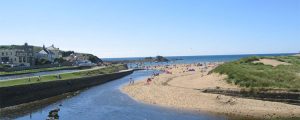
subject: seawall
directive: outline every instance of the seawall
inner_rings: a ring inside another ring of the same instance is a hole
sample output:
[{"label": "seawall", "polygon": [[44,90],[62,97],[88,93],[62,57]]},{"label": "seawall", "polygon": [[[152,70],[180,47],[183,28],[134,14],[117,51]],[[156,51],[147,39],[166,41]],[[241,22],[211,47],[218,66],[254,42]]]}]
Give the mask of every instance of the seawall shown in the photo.
[{"label": "seawall", "polygon": [[117,79],[121,78],[130,74],[135,70],[128,70],[126,71],[121,71],[116,73],[101,75],[86,77],[79,78],[67,80],[62,80],[47,82],[32,84],[25,85],[21,85],[6,87],[1,87],[0,90],[0,108],[2,108],[17,105],[47,98],[69,92],[73,92],[82,89],[96,85],[101,84]]}]

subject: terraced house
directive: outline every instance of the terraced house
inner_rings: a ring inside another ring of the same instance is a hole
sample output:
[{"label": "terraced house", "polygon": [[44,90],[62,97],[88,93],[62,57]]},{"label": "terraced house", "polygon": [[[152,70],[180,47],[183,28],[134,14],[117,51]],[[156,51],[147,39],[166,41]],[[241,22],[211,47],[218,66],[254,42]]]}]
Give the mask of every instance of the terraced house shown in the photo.
[{"label": "terraced house", "polygon": [[0,63],[3,64],[17,65],[30,66],[34,65],[35,61],[33,46],[31,46],[26,43],[23,45],[17,45],[5,46],[1,46],[0,51]]}]

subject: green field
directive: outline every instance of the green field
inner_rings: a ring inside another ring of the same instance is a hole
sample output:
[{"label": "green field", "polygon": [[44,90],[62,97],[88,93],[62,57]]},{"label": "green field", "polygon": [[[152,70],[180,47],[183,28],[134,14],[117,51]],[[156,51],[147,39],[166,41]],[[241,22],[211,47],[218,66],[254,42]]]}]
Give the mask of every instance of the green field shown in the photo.
[{"label": "green field", "polygon": [[52,71],[60,70],[71,69],[75,69],[79,67],[73,66],[63,66],[65,67],[60,67],[46,68],[36,69],[24,70],[20,71],[6,72],[0,72],[0,75],[9,75],[24,74],[35,73],[39,72]]},{"label": "green field", "polygon": [[12,86],[17,85],[28,84],[32,84],[41,82],[45,82],[59,80],[65,80],[69,79],[85,77],[90,76],[98,75],[103,74],[107,74],[117,72],[121,70],[125,70],[127,68],[123,65],[119,65],[114,65],[103,68],[88,70],[86,70],[78,72],[68,73],[60,74],[61,78],[62,79],[58,79],[57,75],[53,75],[41,76],[40,81],[38,77],[25,78],[13,80],[4,81],[0,81],[0,87]]},{"label": "green field", "polygon": [[[219,66],[211,72],[214,72],[228,75],[228,77],[227,82],[236,84],[237,85],[248,88],[257,89],[280,89],[292,91],[300,91],[300,57],[298,56],[280,56],[276,57],[251,57],[240,59],[241,60],[226,63]],[[265,65],[261,63],[253,63],[253,61],[256,61],[262,58],[274,59],[283,62],[289,63],[292,65],[281,65],[274,67],[270,65]]]}]

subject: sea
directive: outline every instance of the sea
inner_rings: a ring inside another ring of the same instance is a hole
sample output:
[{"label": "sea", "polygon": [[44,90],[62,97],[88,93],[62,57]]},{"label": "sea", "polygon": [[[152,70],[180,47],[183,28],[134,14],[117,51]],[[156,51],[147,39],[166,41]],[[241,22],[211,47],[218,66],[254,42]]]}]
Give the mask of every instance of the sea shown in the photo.
[{"label": "sea", "polygon": [[[176,64],[191,64],[195,63],[214,62],[227,62],[242,59],[240,58],[244,58],[252,56],[284,56],[293,55],[297,53],[277,53],[275,54],[250,54],[232,55],[214,55],[196,56],[163,56],[166,58],[170,60],[170,62],[161,62],[157,63],[153,62],[146,62],[142,64],[146,65],[150,65],[149,66],[153,65],[157,65]],[[133,60],[142,60],[145,58],[143,57],[133,57],[129,58],[103,58],[103,61],[116,61]],[[137,64],[135,63],[130,63],[127,65],[131,68],[133,68],[137,66]]]}]

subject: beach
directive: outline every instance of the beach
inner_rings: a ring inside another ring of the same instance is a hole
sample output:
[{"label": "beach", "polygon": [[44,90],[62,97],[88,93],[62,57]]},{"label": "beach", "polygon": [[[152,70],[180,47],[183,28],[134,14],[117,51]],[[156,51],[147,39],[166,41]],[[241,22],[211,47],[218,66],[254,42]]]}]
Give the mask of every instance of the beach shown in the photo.
[{"label": "beach", "polygon": [[124,87],[120,89],[134,99],[141,102],[149,104],[153,104],[161,106],[194,111],[205,112],[216,114],[221,114],[230,116],[234,116],[246,118],[278,118],[276,117],[285,118],[300,117],[300,106],[283,103],[258,100],[227,96],[223,95],[207,93],[203,93],[201,90],[208,88],[224,88],[241,89],[241,87],[232,84],[228,84],[225,80],[227,76],[214,73],[210,74],[208,72],[223,63],[219,62],[220,63],[194,64],[181,64],[162,66],[153,66],[148,69],[153,69],[163,71],[161,74],[152,76],[151,80],[144,80],[138,81],[133,84],[124,86]]}]

